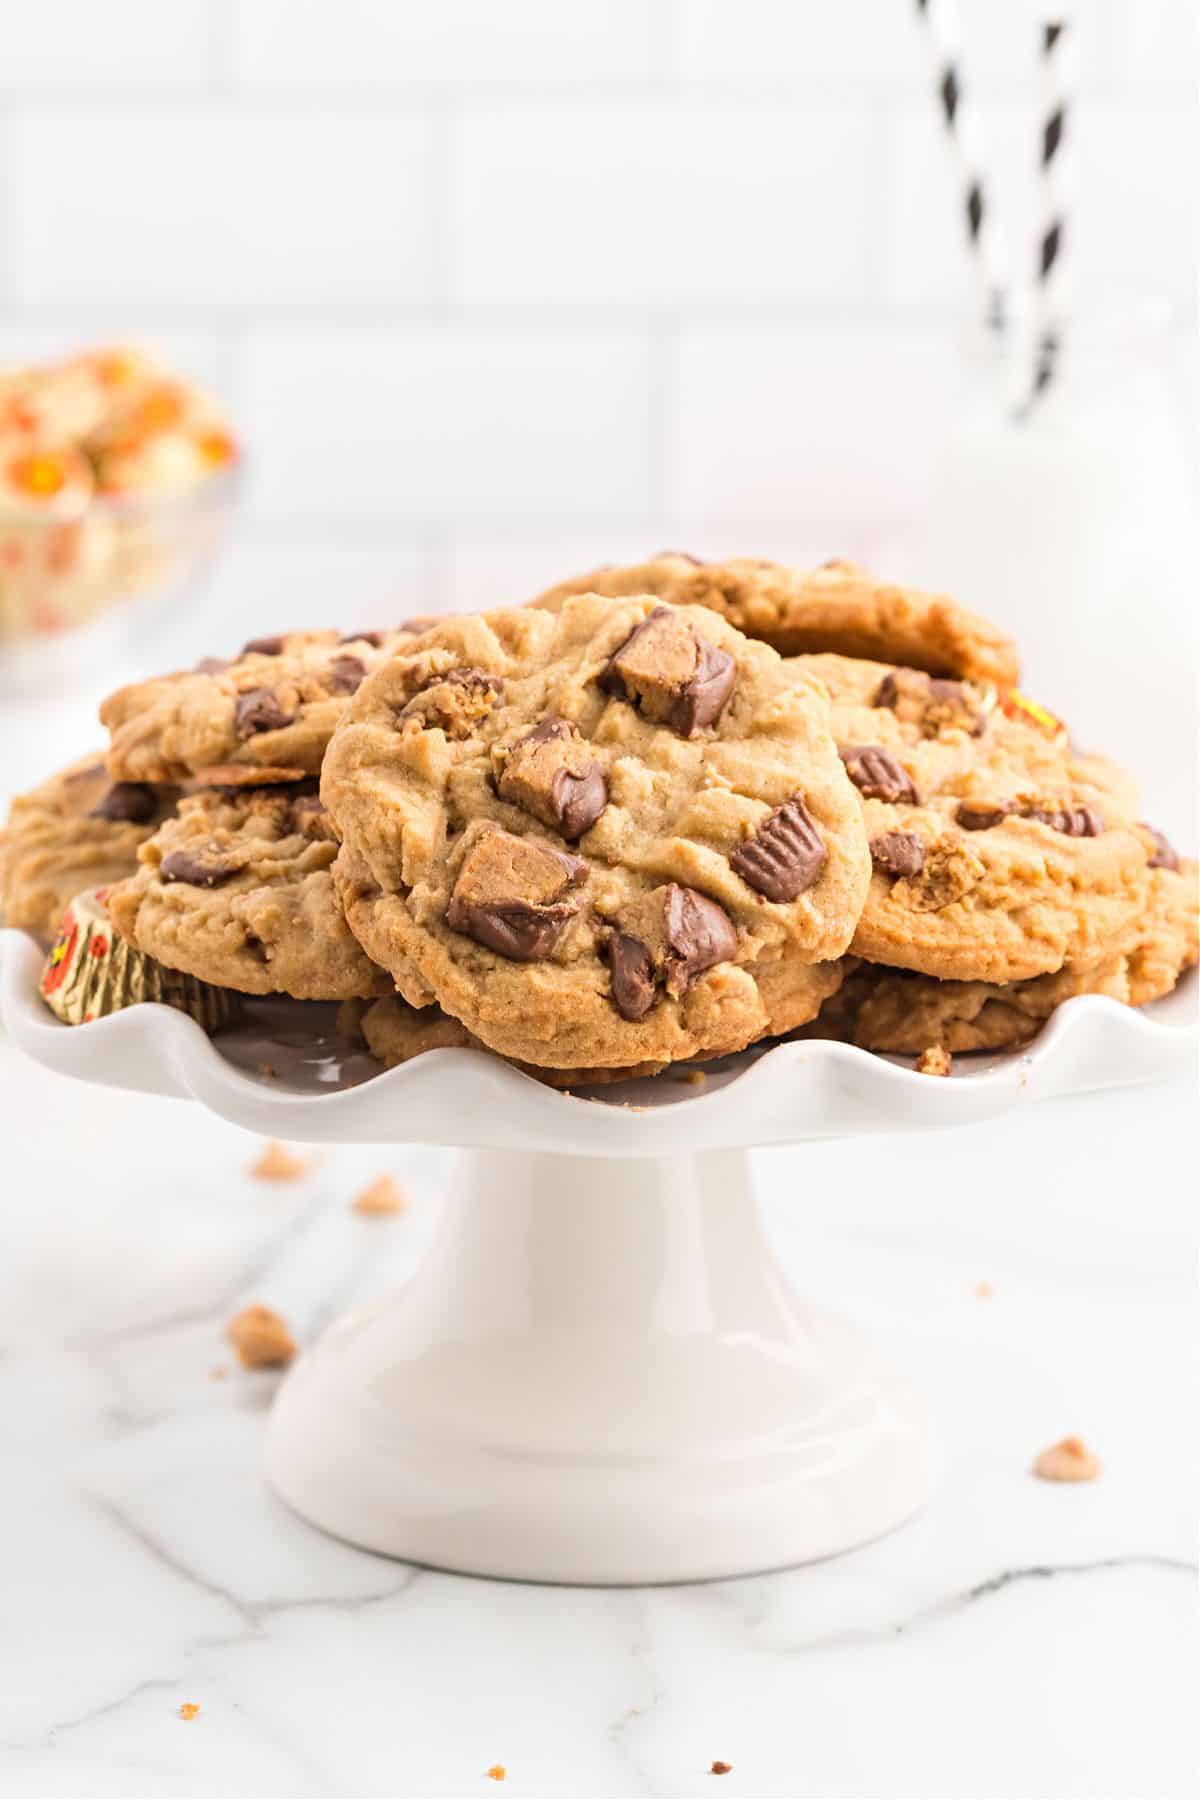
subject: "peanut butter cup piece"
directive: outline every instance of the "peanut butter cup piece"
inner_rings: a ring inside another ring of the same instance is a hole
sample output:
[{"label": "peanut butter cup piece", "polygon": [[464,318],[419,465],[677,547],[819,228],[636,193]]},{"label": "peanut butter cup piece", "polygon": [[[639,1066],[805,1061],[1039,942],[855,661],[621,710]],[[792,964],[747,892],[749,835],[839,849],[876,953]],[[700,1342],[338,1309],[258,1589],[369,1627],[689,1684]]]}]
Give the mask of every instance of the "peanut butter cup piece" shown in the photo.
[{"label": "peanut butter cup piece", "polygon": [[326,684],[331,694],[351,694],[355,692],[367,675],[366,665],[356,656],[345,654],[331,658],[326,679]]},{"label": "peanut butter cup piece", "polygon": [[1022,815],[1048,825],[1051,829],[1070,837],[1094,837],[1102,834],[1105,828],[1104,821],[1098,812],[1087,806],[1033,806],[1023,811]]},{"label": "peanut butter cup piece", "polygon": [[169,852],[159,864],[159,875],[164,884],[179,882],[208,889],[213,889],[234,878],[244,865],[237,859],[223,858],[216,854],[206,857],[201,849],[193,850],[180,849]]},{"label": "peanut butter cup piece", "polygon": [[446,925],[512,961],[527,962],[542,960],[553,951],[565,927],[578,910],[580,899],[570,891],[585,883],[589,867],[583,859],[551,849],[541,843],[495,828],[480,833],[466,854],[457,876],[446,913]]},{"label": "peanut butter cup piece", "polygon": [[925,737],[936,737],[943,729],[960,729],[972,736],[982,735],[987,723],[988,697],[985,692],[965,682],[934,678],[921,671],[897,667],[882,679],[872,701],[877,707],[890,709],[904,722],[916,725]]},{"label": "peanut butter cup piece", "polygon": [[1001,823],[1013,810],[1011,803],[1001,801],[995,803],[963,801],[956,807],[955,820],[964,830],[973,831],[989,829]]},{"label": "peanut butter cup piece", "polygon": [[734,658],[702,639],[679,613],[668,607],[658,607],[636,626],[611,657],[598,682],[605,691],[637,707],[645,718],[668,724],[683,737],[717,722],[731,695],[735,678]]},{"label": "peanut butter cup piece", "polygon": [[881,746],[839,746],[839,754],[850,778],[865,798],[876,798],[888,803],[920,804],[918,791],[912,778],[890,751]]},{"label": "peanut butter cup piece", "polygon": [[761,822],[753,837],[733,852],[729,859],[731,867],[750,886],[769,900],[780,903],[791,902],[816,883],[827,860],[827,848],[801,794],[795,794]]},{"label": "peanut butter cup piece", "polygon": [[294,722],[295,715],[285,712],[274,692],[270,688],[262,687],[249,690],[239,696],[235,706],[235,729],[239,738],[244,739],[265,732],[281,729]]},{"label": "peanut butter cup piece", "polygon": [[607,785],[603,768],[572,722],[554,718],[545,720],[511,746],[506,755],[500,755],[496,784],[499,795],[571,840],[579,839],[597,820],[607,805]]},{"label": "peanut butter cup piece", "polygon": [[1143,828],[1151,838],[1155,847],[1154,853],[1148,860],[1148,867],[1177,871],[1180,865],[1179,855],[1165,835],[1154,827],[1143,822]]},{"label": "peanut butter cup piece", "polygon": [[703,972],[736,956],[736,930],[724,909],[698,890],[673,882],[650,891],[622,914],[608,945],[614,1003],[623,1017],[633,1022],[645,1016],[655,1001],[660,986],[672,998],[680,998]]},{"label": "peanut butter cup piece", "polygon": [[150,822],[157,814],[160,803],[159,795],[151,784],[136,782],[119,782],[112,785],[91,811],[90,817],[116,822],[143,824]]},{"label": "peanut butter cup piece", "polygon": [[869,845],[873,866],[883,873],[900,878],[911,877],[921,872],[925,862],[925,846],[920,836],[910,832],[884,833],[872,840]]},{"label": "peanut butter cup piece", "polygon": [[405,706],[400,715],[400,720],[417,719],[424,729],[440,729],[451,739],[462,740],[470,736],[490,711],[503,691],[503,679],[476,667],[454,668],[444,676],[434,679]]},{"label": "peanut butter cup piece", "polygon": [[280,634],[262,637],[246,641],[238,655],[244,657],[253,654],[273,657],[282,654],[285,646],[284,636]]}]

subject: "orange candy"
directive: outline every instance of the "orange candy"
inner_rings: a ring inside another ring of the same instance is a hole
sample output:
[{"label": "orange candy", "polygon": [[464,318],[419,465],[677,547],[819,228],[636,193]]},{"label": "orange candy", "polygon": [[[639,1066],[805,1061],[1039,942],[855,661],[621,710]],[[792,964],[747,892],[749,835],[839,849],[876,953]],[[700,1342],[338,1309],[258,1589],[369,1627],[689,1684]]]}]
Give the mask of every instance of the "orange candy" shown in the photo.
[{"label": "orange candy", "polygon": [[57,457],[41,453],[32,453],[12,459],[8,467],[8,474],[14,485],[31,495],[40,498],[51,498],[60,492],[67,480],[65,467]]}]

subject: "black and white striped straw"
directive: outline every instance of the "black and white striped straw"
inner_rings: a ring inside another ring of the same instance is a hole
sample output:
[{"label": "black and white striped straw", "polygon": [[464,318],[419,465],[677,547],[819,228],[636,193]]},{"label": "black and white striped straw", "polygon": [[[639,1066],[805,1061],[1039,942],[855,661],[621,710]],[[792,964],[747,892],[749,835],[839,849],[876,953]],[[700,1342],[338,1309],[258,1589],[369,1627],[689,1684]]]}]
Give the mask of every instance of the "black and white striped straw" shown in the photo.
[{"label": "black and white striped straw", "polygon": [[977,116],[965,97],[962,64],[962,33],[955,0],[916,0],[917,10],[926,27],[933,60],[936,93],[949,138],[955,151],[962,187],[963,216],[969,245],[978,269],[985,296],[985,319],[992,332],[1001,333],[1009,319],[1009,272],[1005,246],[985,180]]},{"label": "black and white striped straw", "polygon": [[1030,405],[1034,404],[1054,380],[1062,349],[1068,299],[1069,264],[1068,205],[1070,195],[1075,92],[1075,38],[1068,19],[1058,14],[1040,25],[1039,56],[1042,98],[1039,137],[1039,219],[1034,276],[1034,351]]}]

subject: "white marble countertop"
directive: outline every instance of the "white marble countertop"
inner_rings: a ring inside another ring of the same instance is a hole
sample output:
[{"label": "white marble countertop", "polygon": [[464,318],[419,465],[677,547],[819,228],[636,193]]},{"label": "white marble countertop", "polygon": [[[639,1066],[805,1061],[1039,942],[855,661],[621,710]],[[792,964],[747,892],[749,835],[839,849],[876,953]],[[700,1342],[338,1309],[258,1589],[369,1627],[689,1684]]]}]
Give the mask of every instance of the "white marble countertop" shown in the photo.
[{"label": "white marble countertop", "polygon": [[[259,1440],[275,1377],[235,1371],[221,1328],[237,1305],[258,1298],[282,1310],[303,1342],[352,1300],[401,1279],[427,1238],[447,1172],[443,1153],[336,1150],[286,1187],[249,1178],[256,1142],[193,1106],[60,1081],[0,1046],[0,1084],[8,1150],[0,1277],[3,1420],[0,1792],[16,1796],[703,1795],[905,1797],[1179,1797],[1192,1794],[1196,1483],[1190,1085],[1052,1103],[1014,1121],[927,1137],[772,1152],[757,1159],[771,1226],[796,1281],[888,1330],[929,1386],[949,1453],[946,1485],[925,1515],[886,1541],[822,1565],[739,1581],[653,1590],[552,1589],[478,1581],[394,1564],[325,1539],[284,1512],[259,1479]],[[1027,1472],[1036,1450],[1076,1430],[1104,1456],[1104,1477],[1088,1486],[1044,1485]],[[356,1188],[387,1167],[413,1195],[405,1216],[365,1219],[348,1208]]]}]

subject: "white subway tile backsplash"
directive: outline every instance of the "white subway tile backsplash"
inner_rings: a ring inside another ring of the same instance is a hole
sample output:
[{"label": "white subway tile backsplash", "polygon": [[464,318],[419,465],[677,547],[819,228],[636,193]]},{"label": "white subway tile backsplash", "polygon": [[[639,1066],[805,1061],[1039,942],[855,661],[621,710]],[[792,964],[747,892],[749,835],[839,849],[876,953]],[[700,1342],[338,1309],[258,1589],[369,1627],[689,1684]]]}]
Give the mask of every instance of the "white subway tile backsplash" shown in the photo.
[{"label": "white subway tile backsplash", "polygon": [[210,78],[210,48],[213,32],[212,10],[206,0],[47,0],[6,9],[0,51],[0,92],[18,93],[25,89],[102,93],[107,90],[202,88]]},{"label": "white subway tile backsplash", "polygon": [[454,294],[466,302],[605,304],[738,302],[862,297],[866,282],[865,209],[869,209],[868,122],[865,111],[796,104],[747,105],[683,99],[670,102],[552,101],[536,105],[488,103],[464,107],[455,143]]},{"label": "white subway tile backsplash", "polygon": [[247,342],[245,422],[257,466],[254,499],[258,512],[278,517],[315,511],[346,519],[392,520],[397,528],[425,517],[445,525],[470,516],[493,525],[561,518],[591,519],[622,511],[644,512],[650,477],[647,348],[639,333],[624,331],[434,326],[400,330],[255,331]]},{"label": "white subway tile backsplash", "polygon": [[11,128],[15,286],[21,301],[167,301],[195,308],[261,303],[282,304],[419,298],[430,284],[432,244],[428,125],[419,114],[302,109],[239,109],[230,105],[153,105],[117,109],[37,107],[18,115]]},{"label": "white subway tile backsplash", "polygon": [[239,0],[234,10],[234,71],[241,82],[273,88],[300,87],[325,90],[430,84],[636,80],[649,73],[655,9],[663,0],[504,0],[342,0],[334,7],[322,0]]},{"label": "white subway tile backsplash", "polygon": [[815,332],[799,324],[746,331],[738,327],[697,327],[684,332],[679,349],[674,433],[670,459],[676,475],[671,500],[678,516],[705,519],[711,531],[739,533],[744,549],[752,548],[754,522],[791,521],[796,542],[832,554],[855,552],[846,532],[882,534],[923,504],[934,455],[962,400],[963,372],[955,346],[943,330],[897,325],[827,325]]}]

